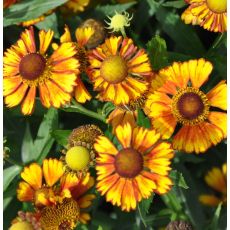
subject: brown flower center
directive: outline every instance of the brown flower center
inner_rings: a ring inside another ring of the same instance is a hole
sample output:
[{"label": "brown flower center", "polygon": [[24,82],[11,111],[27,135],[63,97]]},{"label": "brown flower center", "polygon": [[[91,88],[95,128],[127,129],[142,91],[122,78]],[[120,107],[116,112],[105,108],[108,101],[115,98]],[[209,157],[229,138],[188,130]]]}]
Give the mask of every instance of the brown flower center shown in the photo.
[{"label": "brown flower center", "polygon": [[32,53],[23,57],[19,65],[19,71],[22,77],[27,80],[34,80],[38,78],[44,72],[46,64],[46,60],[45,59],[42,55],[36,53]]},{"label": "brown flower center", "polygon": [[216,13],[223,13],[227,11],[227,0],[207,0],[207,4],[210,10]]},{"label": "brown flower center", "polygon": [[205,120],[207,117],[209,113],[209,109],[210,105],[209,106],[208,100],[205,94],[197,89],[192,87],[187,87],[187,88],[179,90],[176,95],[173,96],[172,101],[172,111],[174,115],[178,121],[179,122],[186,125],[194,125],[199,123]]},{"label": "brown flower center", "polygon": [[116,55],[108,57],[104,60],[101,66],[100,73],[103,78],[108,82],[112,84],[116,84],[124,80],[128,73],[128,69],[125,60],[120,56]]},{"label": "brown flower center", "polygon": [[119,152],[115,157],[115,168],[118,174],[122,177],[129,178],[133,178],[139,174],[142,171],[143,167],[143,158],[141,154],[137,151],[131,148],[127,148],[119,151]]}]

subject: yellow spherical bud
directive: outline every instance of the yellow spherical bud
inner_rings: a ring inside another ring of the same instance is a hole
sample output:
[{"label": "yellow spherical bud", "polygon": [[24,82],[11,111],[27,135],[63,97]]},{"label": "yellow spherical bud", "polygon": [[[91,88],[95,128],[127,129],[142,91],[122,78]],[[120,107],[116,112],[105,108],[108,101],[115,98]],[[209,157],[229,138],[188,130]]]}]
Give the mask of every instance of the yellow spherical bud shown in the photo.
[{"label": "yellow spherical bud", "polygon": [[86,147],[80,146],[76,146],[71,148],[67,151],[65,159],[67,166],[73,170],[82,170],[89,164],[90,160],[90,155],[89,151]]},{"label": "yellow spherical bud", "polygon": [[29,223],[25,221],[21,221],[23,222],[18,222],[12,225],[9,229],[10,230],[23,230],[21,229],[26,230],[32,230],[34,229],[32,225]]},{"label": "yellow spherical bud", "polygon": [[207,0],[207,4],[208,6],[213,12],[218,13],[223,13],[227,11],[227,0]]}]

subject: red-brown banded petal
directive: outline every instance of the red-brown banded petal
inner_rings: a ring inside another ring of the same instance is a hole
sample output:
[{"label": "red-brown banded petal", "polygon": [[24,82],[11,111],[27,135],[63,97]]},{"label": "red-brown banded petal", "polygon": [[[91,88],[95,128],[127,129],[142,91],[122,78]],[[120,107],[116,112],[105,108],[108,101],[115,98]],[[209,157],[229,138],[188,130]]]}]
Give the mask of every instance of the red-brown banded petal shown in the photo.
[{"label": "red-brown banded petal", "polygon": [[6,96],[12,93],[19,87],[22,82],[22,80],[21,76],[17,75],[19,76],[9,77],[7,77],[3,78],[3,86],[4,84],[3,91],[3,96]]},{"label": "red-brown banded petal", "polygon": [[29,115],[33,112],[35,103],[36,89],[36,87],[35,86],[31,86],[29,89],[29,90],[22,104],[21,110],[24,115]]},{"label": "red-brown banded petal", "polygon": [[43,172],[45,180],[47,185],[51,187],[52,186],[59,180],[64,173],[64,169],[63,164],[62,162],[56,159],[45,159],[43,162]]},{"label": "red-brown banded petal", "polygon": [[98,153],[100,157],[101,152],[103,155],[103,153],[105,154],[116,155],[118,151],[114,145],[113,145],[109,139],[103,136],[99,136],[96,140],[96,144],[95,142],[94,147],[95,149]]},{"label": "red-brown banded petal", "polygon": [[42,184],[42,170],[40,166],[36,163],[32,163],[27,167],[25,167],[21,174],[22,179],[23,179],[35,190],[41,188]]},{"label": "red-brown banded petal", "polygon": [[28,28],[30,29],[26,29],[23,33],[22,31],[21,38],[23,41],[26,47],[28,52],[30,53],[34,53],[36,52],[36,48],[34,35],[34,31],[33,27]]},{"label": "red-brown banded petal", "polygon": [[45,54],[52,40],[54,33],[52,30],[48,30],[47,32],[43,30],[42,29],[39,33],[40,49],[40,51],[38,51],[42,54]]},{"label": "red-brown banded petal", "polygon": [[46,84],[40,84],[39,86],[39,90],[41,102],[43,105],[44,106],[48,108],[51,106],[50,99],[50,94],[47,88]]},{"label": "red-brown banded petal", "polygon": [[[100,180],[101,180],[114,173],[115,171],[114,163],[113,165],[112,163],[110,164],[107,162],[104,163],[106,164],[100,164],[98,163],[96,167],[97,173],[97,179]],[[114,157],[113,160],[114,162]],[[108,156],[107,154],[106,156]]]},{"label": "red-brown banded petal", "polygon": [[19,104],[23,99],[26,93],[28,87],[29,86],[25,84],[21,84],[12,94],[6,96],[5,98],[5,102],[8,108],[9,106],[10,108],[15,106]]},{"label": "red-brown banded petal", "polygon": [[225,80],[224,80],[220,82],[219,82],[215,87],[208,92],[207,96],[208,100],[211,105],[211,106],[219,108],[225,110],[227,110],[227,85]]},{"label": "red-brown banded petal", "polygon": [[118,126],[115,131],[116,135],[116,136],[121,144],[122,144],[123,148],[129,148],[131,144],[132,134],[132,129],[130,124],[128,123],[127,123],[122,127],[123,126]]}]

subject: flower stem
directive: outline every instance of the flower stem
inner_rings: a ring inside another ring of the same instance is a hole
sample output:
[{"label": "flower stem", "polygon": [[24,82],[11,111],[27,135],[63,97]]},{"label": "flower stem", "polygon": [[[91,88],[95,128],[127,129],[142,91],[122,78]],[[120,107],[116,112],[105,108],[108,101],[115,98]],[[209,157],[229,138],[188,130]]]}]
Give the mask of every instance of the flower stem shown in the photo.
[{"label": "flower stem", "polygon": [[120,28],[122,29],[120,31],[123,37],[126,38],[127,36],[124,28]]},{"label": "flower stem", "polygon": [[23,164],[20,163],[8,157],[5,157],[4,160],[13,165],[17,165],[21,167],[23,167]]}]

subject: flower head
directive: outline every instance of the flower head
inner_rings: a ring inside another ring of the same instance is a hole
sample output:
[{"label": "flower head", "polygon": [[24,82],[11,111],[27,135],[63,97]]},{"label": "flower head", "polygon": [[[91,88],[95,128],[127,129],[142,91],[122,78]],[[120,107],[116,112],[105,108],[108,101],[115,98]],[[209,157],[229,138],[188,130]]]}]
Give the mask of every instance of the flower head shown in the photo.
[{"label": "flower head", "polygon": [[48,108],[52,106],[58,108],[71,100],[71,94],[75,85],[76,75],[79,71],[78,69],[79,65],[78,61],[73,57],[75,54],[74,46],[70,43],[62,44],[49,58],[46,54],[46,52],[52,39],[54,33],[50,29],[47,33],[43,30],[39,32],[40,47],[38,51],[35,44],[34,31],[32,27],[31,27],[23,32],[18,42],[5,52],[3,62],[3,94],[5,98],[5,103],[9,108],[16,106],[22,102],[21,109],[23,114],[27,115],[33,113],[35,102],[36,90],[39,89],[40,98],[43,105]]},{"label": "flower head", "polygon": [[227,164],[223,164],[222,168],[213,167],[206,175],[205,177],[205,181],[209,187],[216,191],[216,195],[200,195],[199,198],[200,202],[204,204],[205,205],[212,206],[216,206],[220,203],[222,202],[225,203],[227,202]]},{"label": "flower head", "polygon": [[174,154],[170,144],[166,142],[159,142],[160,136],[155,130],[150,130],[139,127],[132,129],[131,125],[128,123],[123,126],[118,126],[116,129],[116,137],[122,146],[119,150],[113,145],[109,139],[103,136],[99,136],[94,146],[98,153],[96,169],[97,171],[97,189],[102,195],[106,195],[106,200],[114,205],[121,206],[122,210],[128,211],[136,209],[137,203],[141,201],[143,198],[147,198],[154,192],[161,194],[168,192],[170,190],[172,183],[168,176],[170,169],[170,160]]},{"label": "flower head", "polygon": [[111,37],[105,40],[105,43],[98,47],[90,53],[89,57],[90,67],[90,78],[94,85],[94,89],[100,92],[98,96],[100,100],[105,101],[112,101],[116,105],[121,105],[128,104],[132,100],[136,99],[146,92],[148,87],[148,83],[147,79],[152,75],[151,69],[148,57],[146,53],[143,49],[138,49],[133,43],[132,39],[126,38],[123,39],[120,35],[119,37]]},{"label": "flower head", "polygon": [[119,32],[124,33],[125,30],[124,27],[129,27],[130,25],[130,21],[132,20],[133,16],[128,17],[130,16],[129,15],[126,11],[121,13],[121,14],[116,12],[115,10],[115,15],[113,17],[109,17],[108,15],[108,17],[110,20],[110,22],[105,21],[108,25],[107,29],[113,30],[111,32],[111,33],[115,32]]},{"label": "flower head", "polygon": [[74,174],[78,175],[79,177],[83,175],[83,177],[90,167],[94,166],[95,162],[95,152],[93,146],[94,143],[97,136],[102,135],[102,132],[97,126],[93,125],[83,125],[73,130],[69,137],[68,142],[67,150],[63,152],[64,156],[60,158],[64,162],[65,168],[65,170]]},{"label": "flower head", "polygon": [[[149,94],[145,107],[149,117],[151,118],[152,124],[155,129],[162,134],[163,138],[170,138],[175,130],[177,124],[181,127],[173,138],[173,148],[182,151],[182,150],[188,153],[194,152],[199,153],[204,152],[210,147],[217,144],[226,137],[226,93],[227,87],[225,81],[222,81],[206,94],[200,87],[207,81],[209,76],[212,71],[213,67],[211,63],[203,59],[199,59],[197,60],[192,60],[181,63],[175,62],[170,66],[160,70],[157,79],[165,78],[165,82],[161,87]],[[219,111],[215,111],[218,107]]]},{"label": "flower head", "polygon": [[191,5],[184,11],[184,12],[181,17],[185,22],[187,24],[199,25],[206,29],[210,31],[217,32],[223,32],[227,31],[227,0],[223,0],[219,1],[215,0],[186,0],[186,2]]},{"label": "flower head", "polygon": [[90,0],[68,0],[62,7],[62,8],[64,11],[65,12],[73,11],[71,12],[75,13],[84,11],[85,7],[89,4]]},{"label": "flower head", "polygon": [[20,201],[29,202],[33,202],[36,208],[40,208],[56,203],[57,200],[54,186],[60,179],[64,173],[64,168],[62,162],[55,159],[44,159],[42,167],[36,163],[33,163],[26,167],[24,169],[21,173],[22,180],[19,184],[17,191],[17,197]]}]

